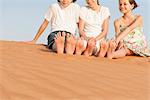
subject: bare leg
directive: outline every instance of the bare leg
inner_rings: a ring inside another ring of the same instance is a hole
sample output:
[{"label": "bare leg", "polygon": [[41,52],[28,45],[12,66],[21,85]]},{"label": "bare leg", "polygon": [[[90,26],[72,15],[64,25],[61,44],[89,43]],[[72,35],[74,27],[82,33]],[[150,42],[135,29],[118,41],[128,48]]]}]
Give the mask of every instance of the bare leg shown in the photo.
[{"label": "bare leg", "polygon": [[85,46],[84,48],[84,38],[82,37],[78,39],[76,46],[75,54],[77,55],[81,55],[82,53],[86,48]]},{"label": "bare leg", "polygon": [[88,42],[87,48],[86,49],[83,55],[88,56],[92,55],[93,51],[95,47],[95,43],[96,44],[94,40],[92,39],[91,38]]},{"label": "bare leg", "polygon": [[56,50],[58,54],[63,54],[64,52],[64,46],[65,36],[65,32],[64,34],[63,32],[61,37],[61,32],[58,32],[57,35],[56,34],[54,39],[56,46]]},{"label": "bare leg", "polygon": [[98,56],[100,57],[104,57],[106,54],[108,49],[108,45],[109,45],[107,41],[102,41],[100,44],[100,51]]},{"label": "bare leg", "polygon": [[[129,51],[127,48],[123,47],[119,49],[118,48],[115,52],[116,47],[114,42],[112,40],[109,44],[109,49],[108,50],[107,57],[110,59],[123,57],[127,55]],[[129,53],[129,55],[130,55],[130,54]]]},{"label": "bare leg", "polygon": [[113,52],[115,52],[116,46],[115,42],[111,40],[110,42],[109,40],[109,47],[107,53],[107,58],[112,59],[113,57]]},{"label": "bare leg", "polygon": [[112,56],[110,57],[115,58],[125,57],[127,53],[125,49],[126,48],[122,48],[118,50],[117,50],[114,52],[112,52]]},{"label": "bare leg", "polygon": [[67,54],[73,55],[73,54],[75,50],[75,48],[76,40],[74,36],[69,34],[68,32],[66,35],[66,41],[65,50]]}]

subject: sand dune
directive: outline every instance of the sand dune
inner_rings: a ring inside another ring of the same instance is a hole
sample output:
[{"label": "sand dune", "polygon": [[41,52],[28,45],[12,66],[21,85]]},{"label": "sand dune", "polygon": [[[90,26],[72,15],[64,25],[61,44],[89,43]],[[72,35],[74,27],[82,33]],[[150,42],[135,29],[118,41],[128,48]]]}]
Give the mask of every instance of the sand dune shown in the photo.
[{"label": "sand dune", "polygon": [[133,57],[133,56],[116,59],[111,60],[106,58],[88,57],[81,56],[59,55],[56,54],[47,49],[46,46],[40,44],[34,45],[30,45],[25,43],[9,41],[0,41],[0,100],[150,100],[150,62],[148,62],[147,58],[137,57]]}]

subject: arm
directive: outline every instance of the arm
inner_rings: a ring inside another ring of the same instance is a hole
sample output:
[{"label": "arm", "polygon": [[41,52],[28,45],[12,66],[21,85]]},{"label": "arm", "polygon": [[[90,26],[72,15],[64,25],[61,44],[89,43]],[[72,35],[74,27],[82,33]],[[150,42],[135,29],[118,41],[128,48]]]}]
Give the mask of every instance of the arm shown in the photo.
[{"label": "arm", "polygon": [[96,37],[96,41],[101,39],[105,37],[106,37],[108,30],[109,18],[111,17],[108,17],[108,18],[104,20],[104,22],[102,26],[102,32]]},{"label": "arm", "polygon": [[140,16],[138,16],[136,20],[130,25],[129,26],[129,27],[125,29],[122,33],[117,36],[116,41],[117,43],[129,33],[131,32],[129,31],[131,31],[135,28],[142,25],[142,17]]},{"label": "arm", "polygon": [[117,38],[117,37],[120,33],[120,26],[119,28],[120,24],[118,19],[114,21],[115,34],[115,38]]},{"label": "arm", "polygon": [[45,19],[39,29],[33,40],[28,43],[34,44],[35,44],[35,43],[43,32],[46,28],[48,25],[48,23],[50,22]]},{"label": "arm", "polygon": [[[117,37],[120,33],[120,19],[118,19],[114,21],[115,34],[115,38],[117,38]],[[123,41],[119,41],[118,45],[117,43],[116,45],[118,49],[121,49],[124,45]]]},{"label": "arm", "polygon": [[84,32],[84,26],[85,24],[84,19],[83,21],[80,17],[79,20],[79,32],[80,36],[87,40],[89,38],[85,35],[87,34]]}]

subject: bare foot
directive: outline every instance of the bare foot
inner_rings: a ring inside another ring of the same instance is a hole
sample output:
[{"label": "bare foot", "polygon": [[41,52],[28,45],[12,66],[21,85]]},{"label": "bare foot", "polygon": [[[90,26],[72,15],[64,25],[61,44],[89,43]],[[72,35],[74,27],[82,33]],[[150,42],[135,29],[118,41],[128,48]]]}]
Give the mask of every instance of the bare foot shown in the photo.
[{"label": "bare foot", "polygon": [[88,42],[87,48],[86,49],[83,55],[87,56],[91,56],[95,47],[96,44],[95,39],[90,39]]},{"label": "bare foot", "polygon": [[85,46],[84,48],[84,38],[82,37],[78,39],[76,46],[75,54],[77,55],[81,55],[82,53],[86,48]]},{"label": "bare foot", "polygon": [[56,45],[56,50],[58,54],[63,54],[64,52],[64,45],[65,37],[65,33],[63,31],[61,35],[61,32],[58,32],[55,36],[54,40]]},{"label": "bare foot", "polygon": [[112,59],[113,57],[113,52],[115,51],[116,47],[116,43],[115,42],[111,40],[109,43],[109,46],[107,54],[107,58]]},{"label": "bare foot", "polygon": [[108,45],[109,45],[107,41],[102,41],[100,44],[100,52],[98,56],[100,57],[104,57],[106,54],[108,49]]},{"label": "bare foot", "polygon": [[75,48],[76,40],[74,36],[69,34],[68,32],[66,35],[66,41],[65,50],[67,54],[73,55],[73,54],[75,50]]}]

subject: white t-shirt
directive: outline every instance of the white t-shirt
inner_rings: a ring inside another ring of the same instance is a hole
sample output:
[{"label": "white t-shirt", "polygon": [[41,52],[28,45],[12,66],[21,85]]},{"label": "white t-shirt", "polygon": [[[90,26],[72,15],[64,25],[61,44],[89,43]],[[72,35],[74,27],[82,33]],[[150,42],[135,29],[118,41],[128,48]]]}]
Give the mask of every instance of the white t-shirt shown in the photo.
[{"label": "white t-shirt", "polygon": [[88,7],[82,7],[80,11],[80,18],[85,21],[85,23],[84,30],[87,36],[90,37],[95,37],[99,35],[102,31],[102,25],[105,19],[107,19],[110,15],[109,9],[107,7],[101,6],[100,10],[99,12],[95,12],[95,11]]},{"label": "white t-shirt", "polygon": [[77,24],[79,20],[80,6],[78,4],[72,3],[67,7],[62,9],[58,3],[54,3],[56,4],[52,4],[47,11],[45,15],[45,19],[49,21],[51,24],[51,32],[62,30],[63,31],[67,31],[73,34],[75,34],[75,33],[77,29]]}]

